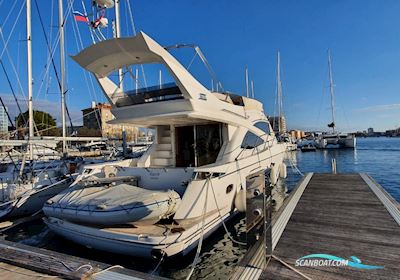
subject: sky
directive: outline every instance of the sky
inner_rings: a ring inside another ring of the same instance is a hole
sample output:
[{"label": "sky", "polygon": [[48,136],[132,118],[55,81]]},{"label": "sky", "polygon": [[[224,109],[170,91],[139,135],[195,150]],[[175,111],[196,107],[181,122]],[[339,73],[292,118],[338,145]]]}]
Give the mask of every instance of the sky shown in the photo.
[{"label": "sky", "polygon": [[[164,46],[180,43],[192,43],[199,46],[226,90],[245,95],[245,67],[249,69],[250,79],[254,81],[255,97],[263,102],[267,115],[274,115],[276,88],[276,58],[278,49],[281,54],[281,61],[284,108],[288,129],[327,130],[327,124],[331,122],[327,56],[327,49],[331,50],[333,62],[333,73],[338,129],[344,132],[364,130],[372,126],[377,132],[400,127],[400,2],[396,0],[333,0],[329,1],[311,0],[227,1],[163,0],[121,0],[122,36],[133,36],[128,1],[131,8],[133,21],[137,30],[141,30]],[[48,39],[51,43],[57,68],[59,68],[57,17],[57,0],[32,0],[32,9],[34,101],[35,109],[48,111],[60,122],[60,95],[52,66],[46,68],[49,54],[35,4],[38,4]],[[92,100],[103,103],[105,99],[95,81],[68,56],[77,54],[81,48],[78,31],[84,48],[93,43],[86,23],[75,23],[69,11],[73,10],[84,12],[81,1],[74,1],[72,10],[68,8],[65,0],[64,10],[68,14],[65,29],[66,33],[67,73],[67,105],[75,125],[81,124],[82,109],[90,106]],[[0,0],[0,57],[4,63],[21,106],[25,109],[27,88],[25,7],[23,0],[13,1]],[[4,74],[0,68],[0,94],[13,117],[19,112]],[[211,79],[197,57],[190,70],[206,87],[210,87]],[[189,65],[194,53],[190,50],[173,51],[185,66]],[[154,82],[158,80],[158,72],[150,69],[146,74],[147,79]],[[111,26],[102,30],[105,36],[112,36],[112,30]],[[106,13],[110,23],[115,17],[111,8]],[[88,14],[91,9],[91,1],[84,0]]]}]

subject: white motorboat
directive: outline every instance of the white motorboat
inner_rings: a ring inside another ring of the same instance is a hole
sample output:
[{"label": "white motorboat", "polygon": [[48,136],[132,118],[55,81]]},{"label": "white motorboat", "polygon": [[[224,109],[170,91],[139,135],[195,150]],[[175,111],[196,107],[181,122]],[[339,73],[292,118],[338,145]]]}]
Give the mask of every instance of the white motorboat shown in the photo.
[{"label": "white motorboat", "polygon": [[[280,176],[285,176],[286,172],[283,160],[286,149],[285,145],[278,142],[264,113],[262,104],[258,100],[224,92],[214,92],[207,89],[188,72],[171,53],[141,31],[137,36],[129,38],[117,38],[100,42],[85,49],[73,58],[81,66],[95,75],[112,107],[112,113],[116,118],[110,122],[128,124],[155,129],[154,142],[140,158],[122,160],[117,162],[87,165],[72,186],[48,201],[43,208],[46,215],[45,221],[51,230],[68,239],[86,246],[112,252],[144,257],[185,254],[197,245],[201,238],[205,238],[221,226],[222,222],[232,217],[237,211],[245,209],[246,193],[246,176],[271,168],[270,182],[275,184]],[[154,88],[132,91],[122,90],[108,77],[112,72],[137,64],[160,64],[167,69],[175,83]],[[148,198],[154,196],[153,201],[161,206],[156,208]],[[114,209],[118,215],[110,214]]]}]

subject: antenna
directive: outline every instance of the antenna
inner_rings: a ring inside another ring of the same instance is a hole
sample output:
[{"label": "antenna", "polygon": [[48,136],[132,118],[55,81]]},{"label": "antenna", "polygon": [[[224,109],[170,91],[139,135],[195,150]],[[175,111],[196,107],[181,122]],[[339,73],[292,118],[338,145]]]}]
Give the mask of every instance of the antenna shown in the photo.
[{"label": "antenna", "polygon": [[136,67],[135,74],[135,89],[137,95],[138,92],[139,82],[138,78],[139,79],[138,75],[139,75],[138,67]]},{"label": "antenna", "polygon": [[[115,3],[115,34],[116,38],[120,38],[121,37],[120,20],[120,0],[116,0]],[[122,69],[118,69],[119,85],[119,87],[122,92],[124,91],[123,82],[123,73]]]},{"label": "antenna", "polygon": [[251,87],[252,97],[254,100],[254,83],[252,79],[251,81]]},{"label": "antenna", "polygon": [[248,73],[248,68],[246,64],[245,76],[246,86],[246,97],[249,97],[249,88]]}]

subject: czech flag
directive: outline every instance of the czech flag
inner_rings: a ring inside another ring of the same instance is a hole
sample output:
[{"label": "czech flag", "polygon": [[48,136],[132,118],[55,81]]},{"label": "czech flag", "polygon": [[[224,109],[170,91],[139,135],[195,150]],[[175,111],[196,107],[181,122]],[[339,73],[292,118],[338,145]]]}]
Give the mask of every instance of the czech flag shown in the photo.
[{"label": "czech flag", "polygon": [[84,22],[88,23],[89,22],[88,17],[81,13],[76,11],[73,12],[75,20],[80,22]]}]

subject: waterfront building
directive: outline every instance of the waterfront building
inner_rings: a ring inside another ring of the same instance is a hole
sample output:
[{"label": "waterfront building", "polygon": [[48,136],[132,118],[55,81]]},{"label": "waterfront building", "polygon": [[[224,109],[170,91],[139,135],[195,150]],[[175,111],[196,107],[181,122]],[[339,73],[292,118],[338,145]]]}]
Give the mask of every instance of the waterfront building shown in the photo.
[{"label": "waterfront building", "polygon": [[9,124],[7,114],[7,107],[5,108],[2,106],[0,106],[0,134],[3,135],[8,133],[8,126]]},{"label": "waterfront building", "polygon": [[295,138],[296,139],[302,139],[302,138],[306,137],[306,135],[304,131],[298,130],[291,130],[290,133],[291,137]]},{"label": "waterfront building", "polygon": [[126,125],[125,126],[117,124],[109,124],[107,123],[115,118],[111,112],[112,105],[105,103],[98,103],[92,102],[92,106],[88,108],[82,110],[83,116],[83,127],[79,130],[79,134],[83,136],[98,136],[110,138],[121,138],[123,129],[125,129],[127,137],[127,141],[131,141],[135,139],[139,136],[139,131],[137,127]]},{"label": "waterfront building", "polygon": [[285,133],[287,130],[285,117],[283,116],[279,117],[275,116],[276,117],[269,117],[269,120],[270,122],[274,132],[277,133]]},{"label": "waterfront building", "polygon": [[373,128],[369,128],[367,129],[368,135],[370,135],[374,134],[374,129]]}]

